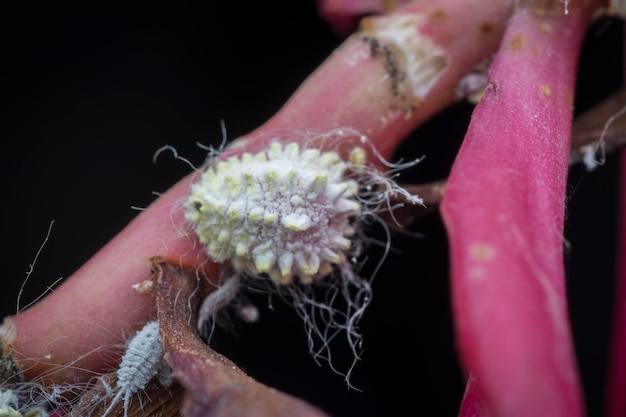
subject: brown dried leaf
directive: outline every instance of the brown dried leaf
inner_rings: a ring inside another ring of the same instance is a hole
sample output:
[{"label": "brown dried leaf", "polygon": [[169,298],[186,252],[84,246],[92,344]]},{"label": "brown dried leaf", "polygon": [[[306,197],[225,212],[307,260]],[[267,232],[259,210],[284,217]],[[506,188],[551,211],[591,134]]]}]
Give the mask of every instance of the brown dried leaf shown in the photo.
[{"label": "brown dried leaf", "polygon": [[198,289],[198,279],[195,271],[184,269],[177,265],[171,264],[160,258],[154,258],[153,263],[156,284],[157,317],[159,321],[166,361],[172,369],[172,377],[185,387],[185,396],[181,412],[184,417],[238,417],[243,416],[266,417],[296,416],[309,417],[320,417],[327,416],[323,412],[301,400],[268,387],[252,379],[231,361],[207,347],[194,331],[195,312],[201,300]]}]

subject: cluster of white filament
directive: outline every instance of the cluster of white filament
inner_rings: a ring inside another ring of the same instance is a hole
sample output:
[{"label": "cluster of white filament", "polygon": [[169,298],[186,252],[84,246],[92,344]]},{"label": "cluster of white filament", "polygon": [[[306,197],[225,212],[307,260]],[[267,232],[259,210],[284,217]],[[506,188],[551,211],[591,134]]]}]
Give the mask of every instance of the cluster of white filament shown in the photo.
[{"label": "cluster of white filament", "polygon": [[[165,387],[171,382],[166,378],[162,378],[162,371],[166,369],[158,321],[149,321],[128,342],[126,349],[116,372],[115,385],[109,385],[105,375],[96,378],[96,384],[92,381],[82,384],[56,384],[46,387],[37,382],[19,383],[16,391],[0,389],[0,417],[45,417],[58,414],[58,411],[47,412],[48,407],[53,406],[57,411],[77,406],[78,412],[71,410],[67,415],[73,417],[88,417],[94,415],[107,417],[119,403],[123,408],[124,417],[128,417],[132,398],[147,387],[156,376]],[[88,407],[75,402],[74,394],[86,395]],[[96,391],[89,394],[98,383],[102,388],[102,394]]]},{"label": "cluster of white filament", "polygon": [[[355,360],[344,375],[349,384],[349,375],[359,356],[361,341],[358,323],[371,299],[370,281],[374,274],[364,278],[355,272],[355,263],[365,238],[358,230],[361,224],[377,220],[386,227],[376,213],[394,210],[398,204],[391,201],[397,199],[413,205],[423,205],[421,198],[410,194],[393,180],[399,171],[415,165],[419,160],[401,164],[389,164],[372,148],[373,155],[390,168],[390,177],[368,163],[368,155],[364,147],[354,146],[345,161],[338,152],[302,147],[296,142],[272,142],[267,148],[255,154],[247,153],[221,160],[215,154],[192,187],[185,205],[186,218],[213,261],[224,264],[222,280],[218,288],[204,300],[198,314],[198,330],[210,341],[212,330],[205,334],[206,323],[214,323],[217,312],[234,300],[244,282],[260,289],[266,288],[270,294],[279,294],[289,300],[304,322],[309,341],[309,350],[316,360],[323,359],[332,364],[330,342],[340,333],[344,333]],[[340,138],[352,135],[353,131],[335,130],[332,134]],[[369,144],[367,137],[359,135],[360,144]]]},{"label": "cluster of white filament", "polygon": [[0,390],[0,417],[48,417],[49,414],[42,408],[38,406],[34,406],[23,412],[20,407],[20,400],[16,394],[11,390]]},{"label": "cluster of white filament", "polygon": [[115,388],[111,390],[114,394],[109,405],[102,415],[104,417],[117,405],[119,401],[123,400],[124,417],[128,417],[128,410],[132,396],[141,390],[145,389],[149,382],[156,376],[163,367],[163,350],[159,330],[159,325],[158,321],[151,321],[146,324],[129,342],[128,346],[117,371],[117,380]]}]

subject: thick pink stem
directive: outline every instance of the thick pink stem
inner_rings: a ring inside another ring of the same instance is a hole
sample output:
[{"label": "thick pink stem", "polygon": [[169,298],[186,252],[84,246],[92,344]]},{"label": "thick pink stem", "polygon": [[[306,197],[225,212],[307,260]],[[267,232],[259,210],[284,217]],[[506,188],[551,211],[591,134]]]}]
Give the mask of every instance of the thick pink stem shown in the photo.
[{"label": "thick pink stem", "polygon": [[455,161],[441,209],[450,240],[454,314],[461,359],[466,369],[470,370],[484,399],[489,415],[506,417],[527,416],[575,417],[585,414],[569,325],[565,295],[563,261],[563,224],[572,100],[579,46],[587,27],[587,16],[581,6],[571,2],[567,16],[560,7],[521,7],[511,20],[490,71],[490,82],[486,93],[476,108],[464,142]]},{"label": "thick pink stem", "polygon": [[[351,36],[309,77],[275,116],[259,128],[239,140],[241,146],[231,151],[239,152],[243,149],[254,151],[266,147],[269,140],[305,140],[317,133],[325,133],[337,128],[355,128],[370,141],[384,158],[390,159],[400,142],[413,130],[423,122],[458,99],[456,90],[459,80],[496,50],[512,9],[513,0],[497,0],[479,4],[473,1],[440,0],[436,1],[414,1],[390,14],[363,19],[362,29]],[[337,149],[339,142],[330,140],[327,145]],[[343,146],[348,149],[356,145],[353,140]]]}]

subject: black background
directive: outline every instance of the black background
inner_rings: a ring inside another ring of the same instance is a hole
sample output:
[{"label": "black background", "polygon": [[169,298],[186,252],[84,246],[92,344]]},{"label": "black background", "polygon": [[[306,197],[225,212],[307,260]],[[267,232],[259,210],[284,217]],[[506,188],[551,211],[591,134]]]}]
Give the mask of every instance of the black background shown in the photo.
[{"label": "black background", "polygon": [[[3,93],[1,170],[3,251],[2,316],[14,313],[19,289],[52,221],[52,233],[21,296],[22,307],[59,278],[69,276],[138,214],[131,206],[143,207],[191,170],[165,153],[154,165],[151,157],[160,146],[171,145],[198,166],[205,156],[195,143],[220,144],[223,119],[230,140],[246,133],[270,118],[311,71],[342,41],[318,16],[313,0],[269,2],[177,2],[170,5],[117,2],[90,4],[68,2],[3,6]],[[220,334],[215,346],[260,381],[315,403],[333,416],[381,416],[400,411],[411,416],[430,409],[429,415],[455,416],[464,386],[456,360],[448,293],[446,238],[437,213],[417,220],[410,229],[423,237],[395,236],[393,252],[374,282],[374,300],[362,323],[365,350],[351,380],[362,392],[348,390],[342,378],[326,366],[317,366],[308,354],[302,324],[293,312],[275,299],[273,311],[260,298],[261,322]],[[591,416],[600,416],[613,285],[617,205],[617,157],[610,154],[606,165],[591,174],[576,166],[571,170],[566,236],[571,245],[567,259],[568,279],[574,333]],[[469,120],[471,106],[460,102],[422,126],[397,153],[406,158],[427,156],[423,163],[403,175],[405,181],[427,181],[446,177]],[[622,82],[622,22],[607,19],[595,25],[589,33],[582,56],[575,112],[582,112],[618,88]],[[340,365],[347,360],[338,347],[336,359]],[[381,252],[371,249],[373,259]]]}]

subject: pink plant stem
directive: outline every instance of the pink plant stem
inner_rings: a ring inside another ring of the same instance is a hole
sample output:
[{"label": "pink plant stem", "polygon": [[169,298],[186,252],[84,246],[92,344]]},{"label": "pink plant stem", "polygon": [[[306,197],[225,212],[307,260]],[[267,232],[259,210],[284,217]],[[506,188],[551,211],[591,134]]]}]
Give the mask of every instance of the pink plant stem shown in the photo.
[{"label": "pink plant stem", "polygon": [[[560,2],[523,2],[512,17],[490,71],[487,91],[475,110],[466,136],[453,167],[441,208],[450,241],[454,316],[462,363],[475,379],[476,386],[467,389],[482,393],[485,406],[483,415],[507,417],[528,416],[575,417],[584,415],[584,407],[567,313],[563,264],[563,223],[571,123],[571,108],[579,47],[588,25],[588,13],[579,2],[570,2],[568,15],[564,13]],[[476,398],[462,406],[461,416],[471,416],[476,408]]]},{"label": "pink plant stem", "polygon": [[626,300],[626,150],[621,150],[620,183],[621,187],[620,192],[619,225],[616,285],[614,299],[614,307],[612,339],[608,373],[609,377],[607,393],[607,417],[621,417],[626,415]]},{"label": "pink plant stem", "polygon": [[187,265],[203,265],[209,276],[215,276],[216,266],[208,261],[194,236],[187,235],[181,211],[174,210],[186,194],[192,177],[188,177],[175,186],[133,221],[107,245],[78,270],[57,290],[25,311],[5,320],[5,325],[15,329],[15,336],[2,342],[12,342],[13,358],[18,364],[24,379],[28,380],[45,377],[46,382],[83,381],[112,364],[108,362],[124,349],[124,332],[129,332],[129,326],[139,327],[156,315],[152,292],[142,293],[133,289],[132,285],[151,279],[150,268],[150,258],[156,254],[161,254],[172,261]]},{"label": "pink plant stem", "polygon": [[[364,31],[347,39],[296,92],[275,117],[225,150],[221,157],[226,158],[245,150],[253,152],[263,149],[273,140],[304,142],[308,146],[330,147],[348,150],[364,135],[383,157],[389,159],[399,143],[412,129],[455,100],[455,88],[460,78],[495,51],[512,8],[513,0],[503,0],[477,4],[471,1],[438,0],[434,1],[417,1],[391,15],[367,20]],[[208,265],[208,275],[215,278],[218,266],[208,263],[195,237],[186,234],[181,205],[194,178],[189,176],[169,190],[55,291],[39,303],[16,316],[8,318],[5,327],[14,329],[3,341],[14,346],[13,356],[25,380],[45,375],[49,382],[82,381],[114,363],[123,347],[124,333],[129,326],[140,326],[154,317],[154,302],[150,293],[140,294],[131,285],[150,279],[150,257],[159,255],[188,265]],[[434,45],[444,56],[433,68],[425,68],[434,74],[427,84],[412,83],[415,72],[405,64],[417,53],[426,53],[420,58],[428,58]],[[345,127],[358,130],[359,134],[351,140],[309,143],[309,136]],[[384,38],[381,30],[402,28],[406,37]],[[118,345],[101,353],[102,346]],[[379,163],[378,158],[371,158],[373,163]]]},{"label": "pink plant stem", "polygon": [[[362,20],[362,30],[349,37],[301,86],[277,114],[262,126],[239,140],[240,146],[231,152],[254,151],[266,147],[268,142],[279,139],[298,140],[292,133],[325,132],[344,127],[356,128],[360,133],[366,136],[384,158],[390,159],[401,141],[420,124],[458,99],[455,89],[460,79],[492,54],[497,47],[512,8],[513,0],[497,0],[479,4],[470,1],[438,0],[434,1],[414,1],[390,14]],[[434,82],[422,95],[413,93],[410,83],[414,75],[406,63],[414,53],[423,61],[430,57],[420,55],[425,42],[432,42],[443,51],[445,64],[440,70],[432,69],[437,73]],[[382,46],[390,43],[381,38],[381,32],[390,27],[397,29],[409,24],[412,31],[405,40],[400,37],[386,50],[376,50],[372,40],[376,40]],[[349,140],[343,147],[351,149],[356,143]],[[399,73],[394,74],[392,66],[397,66]],[[337,142],[331,142],[333,149],[337,149]],[[377,158],[370,158],[373,163],[378,163]],[[232,154],[227,151],[224,156]]]}]

